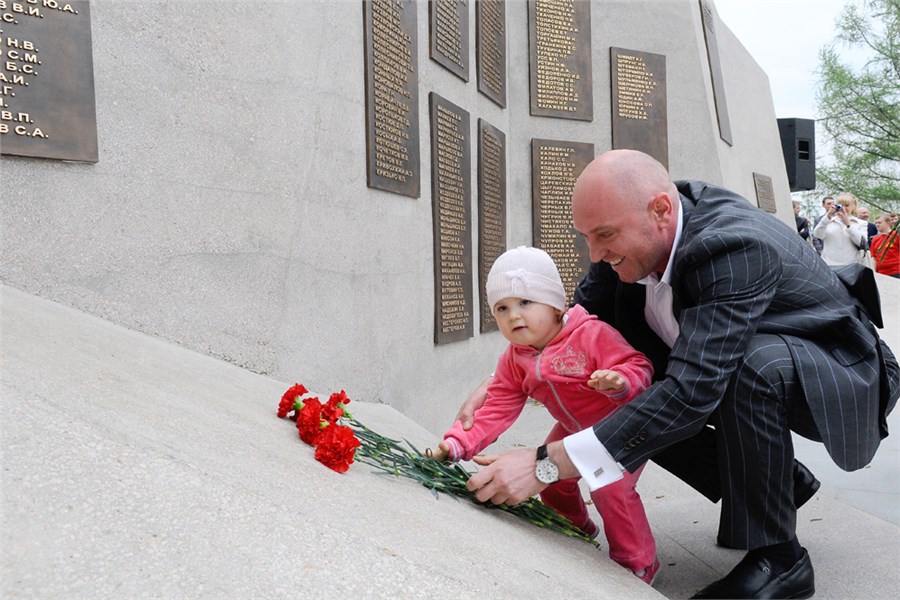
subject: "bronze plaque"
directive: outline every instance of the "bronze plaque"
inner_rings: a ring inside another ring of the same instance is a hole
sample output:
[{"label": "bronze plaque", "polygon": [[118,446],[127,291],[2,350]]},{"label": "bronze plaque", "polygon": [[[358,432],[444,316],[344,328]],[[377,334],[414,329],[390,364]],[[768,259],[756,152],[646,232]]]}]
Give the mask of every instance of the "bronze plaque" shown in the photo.
[{"label": "bronze plaque", "polygon": [[420,174],[416,2],[412,0],[363,0],[365,43],[366,99],[367,186],[416,198],[420,196]]},{"label": "bronze plaque", "polygon": [[710,4],[704,0],[700,0],[700,7],[712,83],[714,100],[717,114],[720,138],[731,146],[733,143],[724,85],[715,29],[716,16]]},{"label": "bronze plaque", "polygon": [[507,56],[505,0],[476,0],[476,50],[478,90],[502,108],[506,108],[506,97],[507,81],[506,62]]},{"label": "bronze plaque", "polygon": [[469,81],[469,0],[430,0],[429,4],[430,22],[430,54],[431,58],[465,81]]},{"label": "bronze plaque", "polygon": [[777,209],[773,186],[771,177],[754,172],[753,177],[757,200],[757,206],[770,213],[776,213]]},{"label": "bronze plaque", "polygon": [[99,159],[94,88],[90,7],[86,0],[22,0],[16,1],[0,0],[0,53],[2,57],[0,76],[0,150],[4,154],[96,163]]},{"label": "bronze plaque", "polygon": [[480,332],[496,331],[498,327],[487,301],[485,290],[489,272],[495,260],[507,249],[506,238],[506,204],[507,188],[506,165],[506,138],[505,134],[482,119],[478,119],[478,231],[479,235],[478,256],[480,311]]},{"label": "bronze plaque", "polygon": [[472,310],[471,183],[470,114],[431,91],[429,96],[431,133],[433,221],[435,288],[435,343],[440,344],[467,339],[473,335]]},{"label": "bronze plaque", "polygon": [[652,156],[668,168],[667,108],[666,81],[666,57],[662,55],[611,47],[610,56],[612,107],[612,149],[632,149],[641,151]]},{"label": "bronze plaque", "polygon": [[558,268],[566,291],[567,301],[571,303],[576,285],[587,271],[590,264],[588,247],[582,236],[578,236],[572,223],[571,204],[572,191],[577,178],[594,157],[594,145],[589,143],[532,139],[532,173],[533,229],[534,245],[544,250],[552,257]]},{"label": "bronze plaque", "polygon": [[529,0],[528,5],[530,76],[530,111],[532,115],[591,121],[593,117],[590,2],[582,0]]}]

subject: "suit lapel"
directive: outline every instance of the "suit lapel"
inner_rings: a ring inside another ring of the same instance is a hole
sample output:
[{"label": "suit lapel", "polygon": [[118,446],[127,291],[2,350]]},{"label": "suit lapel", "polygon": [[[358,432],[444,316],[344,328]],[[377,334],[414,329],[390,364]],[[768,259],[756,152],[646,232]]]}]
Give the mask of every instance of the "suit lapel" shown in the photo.
[{"label": "suit lapel", "polygon": [[672,308],[675,319],[679,321],[681,312],[683,305],[679,294],[677,262],[679,258],[679,250],[684,247],[690,239],[691,235],[689,228],[690,220],[697,203],[683,193],[680,193],[680,199],[682,207],[682,215],[683,221],[681,238],[679,243],[679,247],[674,254],[675,265],[673,265],[671,287],[672,287],[673,299]]}]

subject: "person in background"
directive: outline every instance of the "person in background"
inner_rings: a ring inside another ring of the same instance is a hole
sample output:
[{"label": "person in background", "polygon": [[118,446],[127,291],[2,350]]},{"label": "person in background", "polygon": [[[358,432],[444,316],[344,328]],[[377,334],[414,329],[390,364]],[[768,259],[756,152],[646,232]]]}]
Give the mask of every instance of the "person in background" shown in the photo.
[{"label": "person in background", "polygon": [[867,228],[865,223],[856,217],[858,201],[855,195],[843,191],[836,197],[834,202],[813,230],[813,235],[822,241],[823,246],[821,257],[830,266],[851,264],[859,262],[860,250],[865,251],[868,245],[867,240]]},{"label": "person in background", "polygon": [[799,235],[805,240],[809,240],[809,233],[808,220],[805,218],[799,215],[801,207],[799,201],[793,201],[793,208],[797,230]]},{"label": "person in background", "polygon": [[879,233],[871,239],[870,252],[874,262],[876,272],[896,278],[900,278],[900,239],[898,239],[898,230],[892,227],[896,222],[889,213],[881,213],[875,220],[875,225]]},{"label": "person in background", "polygon": [[857,212],[857,217],[867,225],[867,244],[870,245],[873,237],[879,233],[875,224],[869,221],[870,217],[870,211],[868,207],[860,206]]},{"label": "person in background", "polygon": [[[814,219],[813,228],[815,228],[828,212],[834,203],[834,200],[832,196],[825,196],[822,200],[822,205],[825,212]],[[821,255],[823,247],[822,240],[813,235],[812,239],[813,245],[817,253]]]},{"label": "person in background", "polygon": [[[475,413],[475,425],[468,430],[457,420],[430,455],[437,460],[470,460],[512,425],[530,397],[541,403],[557,421],[545,440],[545,445],[590,427],[638,395],[650,384],[653,371],[650,361],[630,345],[611,325],[604,323],[577,304],[565,311],[566,294],[558,271],[550,256],[541,249],[521,246],[501,254],[490,270],[486,285],[487,299],[499,328],[510,344],[499,360],[483,405]],[[615,484],[592,492],[591,497],[601,516],[611,558],[651,586],[660,566],[654,539],[636,485],[642,470],[642,465]],[[590,517],[576,477],[554,482],[541,492],[541,499],[593,539],[599,534],[600,528]]]}]

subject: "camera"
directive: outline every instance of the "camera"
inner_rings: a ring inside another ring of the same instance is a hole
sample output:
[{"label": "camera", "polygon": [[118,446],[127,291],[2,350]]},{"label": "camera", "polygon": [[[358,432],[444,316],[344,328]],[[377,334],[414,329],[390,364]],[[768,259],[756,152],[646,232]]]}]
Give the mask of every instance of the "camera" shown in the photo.
[{"label": "camera", "polygon": [[842,211],[843,207],[841,204],[834,204],[834,210],[837,211]]}]

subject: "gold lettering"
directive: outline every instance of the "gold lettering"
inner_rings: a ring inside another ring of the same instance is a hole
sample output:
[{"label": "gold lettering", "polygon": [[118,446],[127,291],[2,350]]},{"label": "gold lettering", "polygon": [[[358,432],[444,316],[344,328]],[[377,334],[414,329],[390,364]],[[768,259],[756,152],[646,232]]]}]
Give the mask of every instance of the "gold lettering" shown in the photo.
[{"label": "gold lettering", "polygon": [[373,145],[376,175],[405,183],[414,175],[408,145],[413,124],[410,119],[415,112],[411,87],[417,85],[414,77],[412,58],[412,37],[403,30],[401,14],[405,8],[402,3],[391,0],[372,0],[372,30],[371,34],[372,54],[372,92],[374,99],[371,107],[374,133]]},{"label": "gold lettering", "polygon": [[481,75],[485,84],[495,95],[502,96],[504,88],[504,78],[505,24],[502,19],[501,4],[496,0],[480,0],[483,36],[480,45],[481,52],[478,57]]},{"label": "gold lettering", "polygon": [[465,259],[470,245],[470,225],[468,211],[469,198],[466,192],[466,150],[467,136],[465,116],[440,103],[433,106],[432,119],[434,126],[435,146],[433,159],[435,186],[435,230],[437,241],[435,250],[436,276],[439,283],[437,301],[440,305],[439,324],[441,332],[464,331],[470,323],[470,294],[465,284],[469,280],[470,266]]},{"label": "gold lettering", "polygon": [[540,108],[569,112],[577,112],[580,99],[577,86],[581,76],[570,69],[565,63],[576,50],[577,32],[574,0],[535,0],[535,40],[536,66],[535,70],[536,104]]},{"label": "gold lettering", "polygon": [[468,18],[468,0],[436,0],[434,4],[435,16],[437,23],[435,34],[436,51],[462,69],[466,68],[463,59],[463,38],[460,18]]},{"label": "gold lettering", "polygon": [[648,71],[645,60],[637,56],[618,54],[616,64],[617,92],[617,115],[622,118],[641,120],[649,120],[648,108],[652,108],[652,104],[645,99],[658,86],[653,73]]},{"label": "gold lettering", "polygon": [[574,159],[575,149],[559,146],[541,146],[538,150],[538,232],[536,244],[549,253],[556,263],[569,298],[581,276],[580,259],[576,249],[576,235],[571,222],[570,204],[572,192],[576,178],[576,164]]}]

